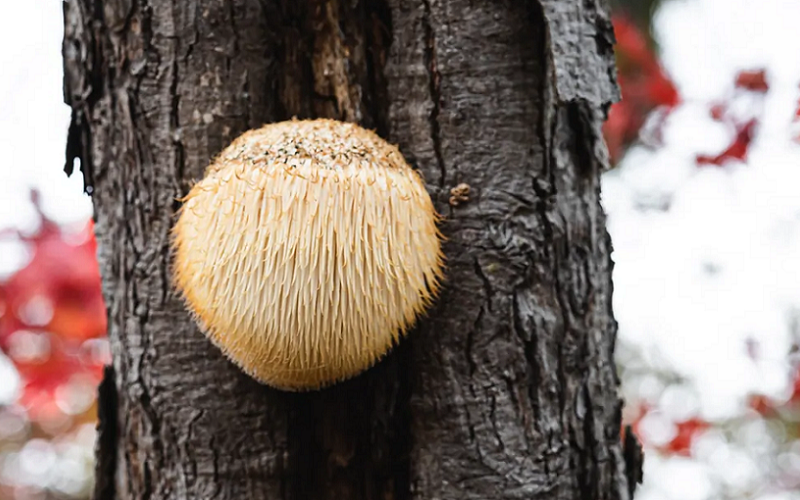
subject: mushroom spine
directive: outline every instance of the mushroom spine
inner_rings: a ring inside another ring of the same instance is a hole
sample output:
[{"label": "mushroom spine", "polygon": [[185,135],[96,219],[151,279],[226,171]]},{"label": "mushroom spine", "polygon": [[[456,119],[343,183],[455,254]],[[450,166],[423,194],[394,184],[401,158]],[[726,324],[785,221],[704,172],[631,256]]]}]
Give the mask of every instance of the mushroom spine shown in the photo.
[{"label": "mushroom spine", "polygon": [[436,211],[419,174],[409,166],[397,148],[372,132],[350,123],[322,119],[279,122],[243,133],[217,157],[187,195],[173,230],[173,280],[202,331],[241,369],[260,382],[285,390],[316,389],[357,375],[385,355],[435,299],[443,276],[443,255]]}]

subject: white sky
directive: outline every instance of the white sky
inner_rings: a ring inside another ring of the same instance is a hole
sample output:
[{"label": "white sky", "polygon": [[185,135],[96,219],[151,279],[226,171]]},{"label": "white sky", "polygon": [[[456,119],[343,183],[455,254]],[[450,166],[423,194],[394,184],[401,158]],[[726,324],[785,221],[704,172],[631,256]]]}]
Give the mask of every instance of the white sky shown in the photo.
[{"label": "white sky", "polygon": [[[641,148],[634,149],[619,168],[603,177],[603,196],[614,246],[615,274],[614,306],[622,342],[641,348],[650,362],[669,365],[691,381],[697,395],[678,390],[667,391],[661,400],[664,414],[699,415],[711,419],[740,414],[746,395],[753,390],[780,398],[786,396],[791,317],[800,318],[800,147],[790,139],[799,129],[791,123],[800,93],[800,36],[796,26],[800,16],[799,0],[667,0],[654,21],[664,63],[687,103],[672,116],[664,132],[666,146],[654,152]],[[729,488],[735,497],[777,500],[800,498],[797,493],[779,492],[764,495],[756,491],[769,489],[762,475],[764,466],[750,449],[736,448],[714,432],[701,437],[692,459],[647,454],[644,483],[637,500],[702,500],[719,497],[719,488]],[[693,161],[697,153],[716,154],[728,145],[732,132],[708,118],[708,103],[730,96],[733,78],[738,70],[766,67],[771,87],[764,105],[762,124],[746,165],[697,169]],[[671,199],[669,211],[641,211],[635,206]],[[755,364],[747,355],[746,340],[757,341],[761,358]],[[767,447],[770,438],[761,431],[755,439]],[[663,425],[649,425],[654,432],[666,429]],[[710,266],[718,270],[713,275],[703,270]],[[664,416],[653,414],[654,424]]]},{"label": "white sky", "polygon": [[82,194],[82,178],[80,174],[68,179],[63,172],[65,142],[69,118],[69,110],[62,100],[62,78],[61,41],[63,32],[60,0],[34,0],[18,1],[2,0],[3,14],[0,18],[0,94],[6,97],[0,101],[0,148],[4,157],[0,169],[0,228],[9,226],[30,227],[36,219],[29,203],[27,188],[34,186],[41,190],[45,211],[58,220],[66,222],[82,220],[91,215],[90,199]]},{"label": "white sky", "polygon": [[[667,146],[654,153],[641,148],[632,152],[620,169],[604,178],[604,194],[615,251],[615,308],[622,338],[663,359],[697,381],[703,414],[711,418],[735,413],[747,391],[758,390],[777,395],[785,388],[790,313],[800,314],[800,149],[791,139],[791,121],[800,92],[800,37],[795,26],[800,16],[800,1],[770,0],[677,0],[665,3],[655,21],[664,62],[688,102],[674,115],[664,133]],[[734,74],[740,69],[767,66],[771,87],[765,106],[763,124],[747,165],[732,165],[725,169],[695,169],[693,158],[698,153],[716,153],[727,145],[731,133],[708,118],[707,103],[730,94]],[[641,212],[633,207],[638,201],[672,197],[672,205],[668,212]],[[755,365],[746,355],[745,342],[749,337],[758,341],[764,361]],[[709,264],[720,270],[712,276],[702,270]]]}]

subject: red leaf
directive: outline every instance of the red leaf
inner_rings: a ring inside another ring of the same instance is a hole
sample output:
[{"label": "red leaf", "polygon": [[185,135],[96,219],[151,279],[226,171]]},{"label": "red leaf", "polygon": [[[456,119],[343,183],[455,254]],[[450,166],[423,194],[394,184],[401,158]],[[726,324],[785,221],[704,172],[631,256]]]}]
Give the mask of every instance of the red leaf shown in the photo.
[{"label": "red leaf", "polygon": [[710,427],[709,423],[697,418],[692,418],[682,422],[676,423],[677,433],[671,442],[667,444],[665,448],[667,452],[685,456],[690,456],[691,447],[692,443],[696,436],[703,432]]},{"label": "red leaf", "polygon": [[739,128],[733,141],[725,150],[717,155],[697,155],[696,162],[699,165],[712,165],[721,166],[729,160],[733,160],[746,161],[748,150],[754,136],[754,130],[757,123],[757,119],[752,119]]},{"label": "red leaf", "polygon": [[650,67],[657,64],[656,58],[648,46],[647,40],[638,27],[631,19],[623,15],[612,15],[612,22],[616,40],[617,52],[623,54],[625,59],[631,61],[638,66],[645,66]]},{"label": "red leaf", "polygon": [[79,341],[104,335],[106,328],[106,313],[101,291],[100,276],[95,254],[95,243],[92,237],[77,245],[71,244],[57,227],[43,222],[42,231],[30,238],[34,254],[27,266],[16,273],[5,283],[0,285],[0,297],[6,297],[4,320],[0,326],[0,348],[8,335],[19,328],[42,328]]},{"label": "red leaf", "polygon": [[737,74],[735,81],[735,86],[738,88],[742,88],[753,92],[766,93],[769,89],[769,85],[767,81],[765,69],[758,69],[760,70],[742,71]]},{"label": "red leaf", "polygon": [[23,386],[20,403],[30,407],[46,407],[54,400],[56,390],[77,375],[87,376],[92,380],[99,381],[105,356],[87,356],[86,340],[102,337],[106,330],[106,313],[102,294],[91,221],[78,233],[65,232],[39,210],[38,197],[34,192],[32,200],[40,215],[41,223],[37,232],[29,237],[17,233],[16,237],[29,245],[33,254],[28,264],[0,285],[0,346],[9,356],[21,377]]},{"label": "red leaf", "polygon": [[671,108],[679,104],[680,98],[677,90],[672,81],[668,79],[664,72],[659,67],[658,70],[650,73],[647,85],[649,98],[651,102],[659,106],[664,106]]},{"label": "red leaf", "polygon": [[716,103],[711,106],[709,112],[712,119],[716,121],[722,121],[723,118],[727,110],[727,106],[723,103]]},{"label": "red leaf", "polygon": [[772,417],[776,415],[776,407],[774,402],[769,398],[763,395],[755,394],[748,397],[747,405],[763,417]]},{"label": "red leaf", "polygon": [[[604,134],[612,163],[616,163],[629,145],[638,139],[640,130],[650,113],[659,108],[673,109],[681,100],[676,87],[666,74],[640,29],[625,16],[615,15],[612,19],[617,40],[616,49],[618,72],[618,80],[621,90],[622,100],[611,108],[608,119],[604,127]],[[655,125],[659,127],[664,123],[663,119]]]}]

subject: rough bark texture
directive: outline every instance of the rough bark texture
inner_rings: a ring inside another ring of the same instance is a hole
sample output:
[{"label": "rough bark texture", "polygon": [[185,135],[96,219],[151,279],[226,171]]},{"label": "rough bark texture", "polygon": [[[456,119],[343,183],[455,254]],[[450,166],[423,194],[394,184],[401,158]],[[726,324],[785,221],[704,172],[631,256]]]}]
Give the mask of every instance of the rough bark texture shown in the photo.
[{"label": "rough bark texture", "polygon": [[[639,469],[635,443],[626,445],[627,469],[620,440],[620,405],[612,356],[616,329],[611,309],[610,245],[599,200],[599,174],[608,161],[598,130],[606,108],[615,98],[611,25],[602,0],[67,0],[65,6],[65,99],[74,109],[67,150],[67,172],[78,158],[96,210],[96,227],[114,360],[102,389],[96,499],[394,499],[539,498],[628,499]],[[446,290],[429,317],[384,361],[361,377],[318,393],[286,394],[259,385],[239,372],[198,332],[169,283],[169,232],[180,197],[218,151],[243,130],[294,116],[356,120],[395,142],[424,177],[441,213],[449,267]],[[448,205],[452,187],[469,184],[468,200]]]}]

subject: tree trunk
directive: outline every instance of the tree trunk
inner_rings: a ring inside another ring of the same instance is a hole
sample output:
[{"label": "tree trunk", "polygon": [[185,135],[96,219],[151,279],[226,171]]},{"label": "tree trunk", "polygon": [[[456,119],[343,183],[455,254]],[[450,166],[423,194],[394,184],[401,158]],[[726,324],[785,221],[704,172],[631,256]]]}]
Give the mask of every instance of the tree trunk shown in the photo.
[{"label": "tree trunk", "polygon": [[[538,498],[629,499],[637,474],[637,459],[625,463],[620,438],[620,407],[613,356],[616,326],[612,315],[610,244],[599,200],[599,175],[608,162],[599,129],[606,110],[617,94],[614,78],[611,25],[603,0],[66,0],[65,8],[65,99],[74,109],[67,150],[67,173],[77,158],[94,202],[99,253],[114,362],[101,389],[96,499],[465,499]],[[435,308],[386,360],[360,377],[319,392],[290,394],[263,387],[240,372],[198,331],[169,282],[169,233],[180,198],[214,155],[244,130],[293,117],[329,117],[359,122],[392,141],[422,173],[443,220],[448,264],[446,287]],[[450,190],[462,182],[470,186],[468,200],[449,204]]]}]

